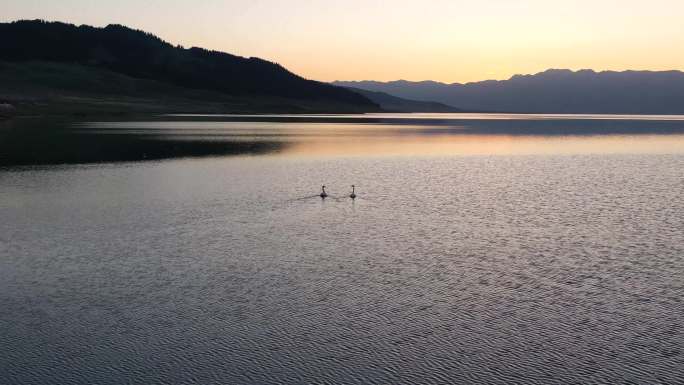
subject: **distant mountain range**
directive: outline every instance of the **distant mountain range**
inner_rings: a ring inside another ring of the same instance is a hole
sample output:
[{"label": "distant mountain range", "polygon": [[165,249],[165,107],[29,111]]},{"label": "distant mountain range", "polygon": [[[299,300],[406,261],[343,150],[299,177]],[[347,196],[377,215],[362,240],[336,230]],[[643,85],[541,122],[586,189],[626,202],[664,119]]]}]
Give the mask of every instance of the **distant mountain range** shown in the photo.
[{"label": "distant mountain range", "polygon": [[[0,102],[14,99],[40,98],[54,95],[70,97],[94,96],[100,93],[111,97],[120,92],[121,84],[101,83],[102,78],[117,79],[130,87],[125,91],[139,98],[147,98],[150,106],[181,100],[187,107],[196,99],[196,106],[205,101],[229,100],[227,110],[289,110],[295,112],[355,112],[378,111],[379,107],[368,98],[344,88],[302,78],[290,72],[278,64],[256,58],[245,58],[221,52],[174,46],[151,34],[118,25],[112,25],[102,28],[36,20],[0,23],[0,79],[8,80],[0,83]],[[81,88],[83,84],[98,84],[85,91]],[[30,73],[21,70],[27,65],[33,66]],[[34,94],[26,94],[26,90],[34,90]]]},{"label": "distant mountain range", "polygon": [[332,83],[339,86],[350,87],[376,92],[382,92],[399,97],[424,101],[435,101],[466,110],[526,113],[580,113],[633,114],[684,114],[684,72],[676,71],[623,71],[625,72],[583,70],[577,71],[552,69],[533,75],[517,75],[507,80],[497,81],[493,80],[463,84],[448,84],[431,81],[413,82],[403,80],[388,82],[364,81],[338,81]]}]

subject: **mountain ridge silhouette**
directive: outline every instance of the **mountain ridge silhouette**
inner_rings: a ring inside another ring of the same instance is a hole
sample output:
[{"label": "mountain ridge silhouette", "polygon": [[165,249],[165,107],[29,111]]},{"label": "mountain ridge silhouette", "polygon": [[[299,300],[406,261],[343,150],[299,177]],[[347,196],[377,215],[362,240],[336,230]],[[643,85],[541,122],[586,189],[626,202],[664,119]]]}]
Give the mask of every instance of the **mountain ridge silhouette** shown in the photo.
[{"label": "mountain ridge silhouette", "polygon": [[466,110],[471,110],[528,113],[615,113],[638,114],[684,114],[684,72],[675,70],[665,71],[607,71],[555,69],[550,69],[536,74],[514,75],[505,80],[489,80],[465,83],[442,83],[434,81],[420,81],[416,82],[401,80],[388,82],[366,81],[336,81],[331,84],[377,92],[384,92],[398,97],[416,100],[439,102]]},{"label": "mountain ridge silhouette", "polygon": [[261,97],[322,102],[327,102],[331,105],[339,104],[339,108],[363,111],[376,111],[380,108],[367,98],[342,87],[306,79],[291,72],[279,64],[255,57],[246,58],[223,52],[195,47],[187,48],[173,45],[150,33],[116,24],[111,24],[103,28],[39,20],[21,20],[8,23],[0,23],[0,62],[13,63],[41,62],[74,65],[111,71],[136,79],[152,80],[188,89],[200,89],[235,96],[254,98]]}]

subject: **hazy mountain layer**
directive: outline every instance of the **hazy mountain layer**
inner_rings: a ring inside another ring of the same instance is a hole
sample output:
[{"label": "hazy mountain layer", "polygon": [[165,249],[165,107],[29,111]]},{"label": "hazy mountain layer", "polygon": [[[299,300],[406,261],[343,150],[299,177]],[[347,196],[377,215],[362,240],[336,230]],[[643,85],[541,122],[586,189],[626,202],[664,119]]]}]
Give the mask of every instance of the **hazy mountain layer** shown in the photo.
[{"label": "hazy mountain layer", "polygon": [[652,72],[654,71],[597,72],[590,70],[575,71],[565,70],[549,70],[535,75],[517,75],[505,81],[486,81],[463,84],[447,84],[430,81],[416,82],[402,81],[383,82],[365,81],[358,82],[348,81],[339,81],[332,84],[381,92],[385,92],[399,97],[427,101],[436,101],[467,110],[482,110],[508,112],[551,113],[611,113],[634,114],[684,114],[684,73],[679,71]]},{"label": "hazy mountain layer", "polygon": [[427,101],[420,101],[396,97],[387,93],[374,91],[370,91],[358,88],[354,88],[350,87],[349,89],[366,97],[380,106],[384,111],[391,112],[429,112],[438,113],[442,112],[447,113],[462,112],[462,110],[442,103]]}]

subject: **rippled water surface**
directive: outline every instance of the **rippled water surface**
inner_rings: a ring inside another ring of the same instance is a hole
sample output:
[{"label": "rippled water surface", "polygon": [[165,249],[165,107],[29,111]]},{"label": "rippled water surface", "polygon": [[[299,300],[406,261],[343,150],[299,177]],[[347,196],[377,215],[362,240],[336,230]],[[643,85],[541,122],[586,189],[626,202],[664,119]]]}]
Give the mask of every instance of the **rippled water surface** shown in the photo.
[{"label": "rippled water surface", "polygon": [[[171,116],[153,121],[68,123],[14,122],[0,126],[0,285],[0,384],[164,384],[304,384],[680,383],[684,382],[684,122],[679,117],[383,115],[357,117],[265,117]],[[332,196],[324,201],[315,196],[323,183]],[[346,199],[352,184],[357,185],[357,200]]]}]

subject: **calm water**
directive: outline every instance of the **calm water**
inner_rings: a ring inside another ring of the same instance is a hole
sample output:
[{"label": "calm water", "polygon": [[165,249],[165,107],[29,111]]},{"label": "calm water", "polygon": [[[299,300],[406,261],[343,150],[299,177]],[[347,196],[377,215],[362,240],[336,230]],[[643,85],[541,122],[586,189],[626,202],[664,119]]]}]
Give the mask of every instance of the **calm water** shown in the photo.
[{"label": "calm water", "polygon": [[[371,116],[241,116],[168,116],[153,121],[65,123],[36,121],[4,122],[0,131],[0,383],[15,384],[302,384],[604,383],[673,384],[684,380],[684,117],[445,115],[375,115]],[[333,197],[324,201],[314,196],[324,183]],[[353,183],[357,186],[357,201],[344,198]]]}]

